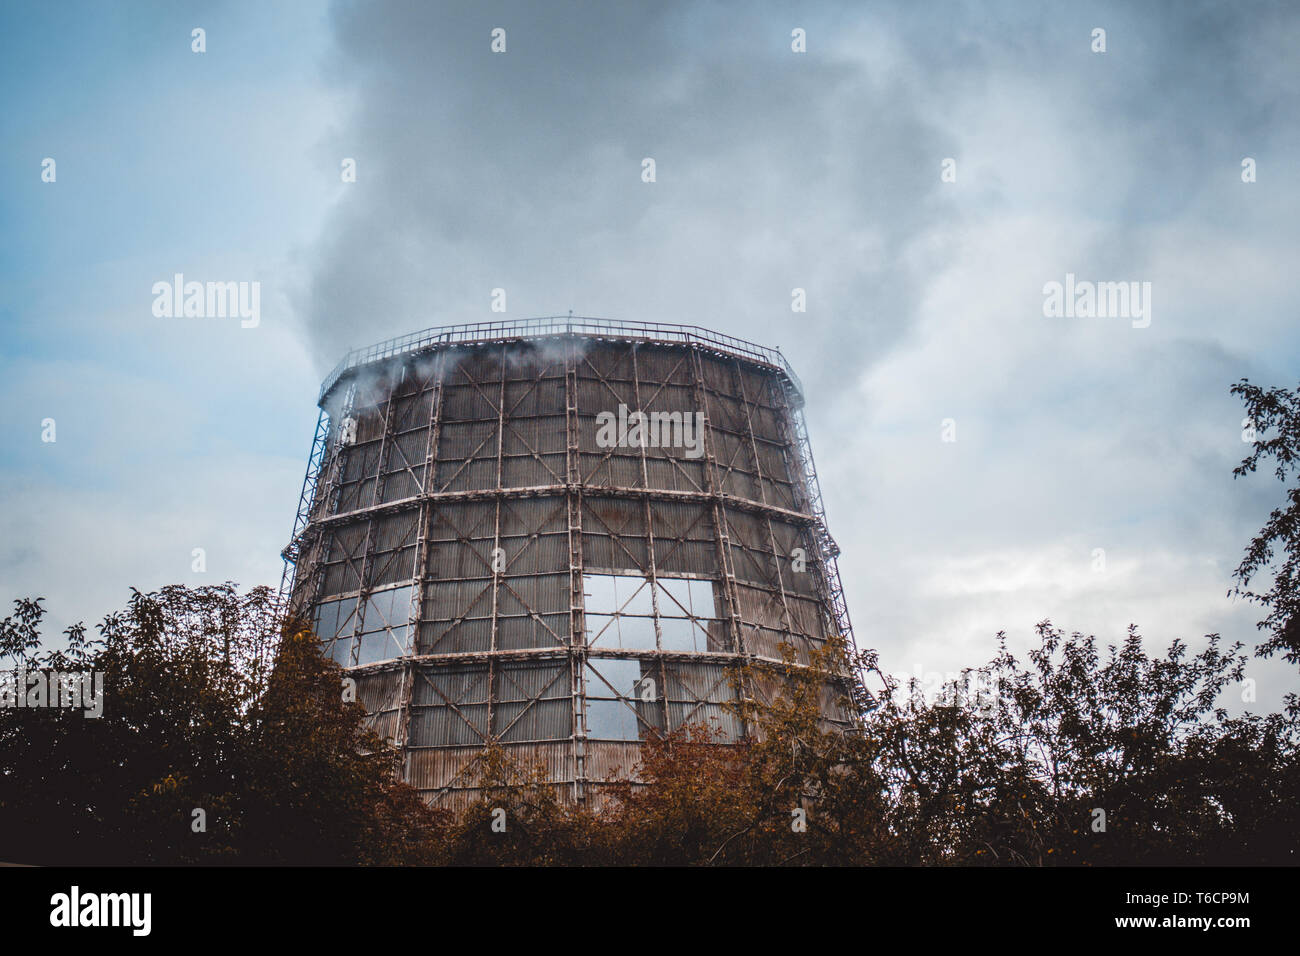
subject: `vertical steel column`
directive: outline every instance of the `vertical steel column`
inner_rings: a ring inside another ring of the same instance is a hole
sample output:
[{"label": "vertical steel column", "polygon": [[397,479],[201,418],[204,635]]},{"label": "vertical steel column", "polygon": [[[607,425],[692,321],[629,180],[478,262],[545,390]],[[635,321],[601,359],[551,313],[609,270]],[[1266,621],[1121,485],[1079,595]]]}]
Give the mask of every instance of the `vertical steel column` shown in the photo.
[{"label": "vertical steel column", "polygon": [[[361,641],[359,636],[364,630],[366,608],[371,591],[371,587],[368,580],[373,559],[375,529],[379,519],[371,516],[367,521],[366,532],[363,547],[360,575],[357,614],[354,630],[358,637],[352,648],[352,660],[354,667],[358,660]],[[383,423],[376,466],[375,486],[372,494],[371,507],[379,503],[383,473],[384,457],[392,421],[393,395],[394,385],[389,383],[383,415]]]},{"label": "vertical steel column", "polygon": [[399,767],[401,779],[410,780],[410,757],[409,734],[414,685],[417,675],[416,659],[419,654],[419,632],[428,582],[431,577],[428,570],[430,553],[429,544],[430,530],[435,516],[431,500],[434,493],[439,439],[442,418],[441,411],[446,352],[438,351],[433,367],[429,417],[427,429],[426,454],[420,489],[419,520],[410,612],[408,618],[408,658],[403,669],[397,746],[401,755]]},{"label": "vertical steel column", "polygon": [[[664,732],[668,731],[667,673],[663,654],[655,550],[655,539],[653,531],[653,515],[650,497],[651,487],[648,472],[646,444],[648,439],[647,432],[649,426],[648,415],[642,405],[639,378],[638,349],[635,343],[629,346],[632,359],[632,379],[634,408],[642,414],[641,425],[640,460],[643,492],[642,498],[647,552],[647,573],[651,589],[652,623],[656,638],[655,671],[658,684],[656,690],[660,699],[664,720]],[[638,701],[633,700],[634,709]],[[637,712],[638,722],[641,715]]]},{"label": "vertical steel column", "polygon": [[[765,505],[769,504],[764,483],[764,475],[758,451],[758,445],[752,422],[751,405],[744,387],[743,373],[738,359],[733,364],[733,381],[745,412],[746,424],[751,454],[754,466],[754,478],[758,491],[758,500]],[[764,517],[774,561],[782,610],[782,628],[793,636],[793,619],[784,583],[782,568],[783,562],[787,556],[780,554],[776,542],[770,514],[765,512]]]},{"label": "vertical steel column", "polygon": [[[743,638],[739,599],[726,514],[721,501],[722,492],[719,483],[702,357],[697,345],[689,345],[697,406],[702,416],[706,487],[710,500],[719,559],[719,569],[722,574],[722,591],[727,608],[734,653],[750,658]],[[753,697],[747,677],[742,667],[738,678],[742,696]],[[748,734],[748,721],[741,716],[742,734]]]},{"label": "vertical steel column", "polygon": [[280,586],[277,595],[277,604],[282,610],[292,596],[301,536],[307,524],[322,466],[329,428],[329,415],[322,407],[319,412],[308,463],[302,486],[294,524],[289,544],[281,553],[284,561]]},{"label": "vertical steel column", "polygon": [[[506,387],[508,344],[502,342],[500,354],[498,409],[496,472],[494,502],[494,530],[492,560],[490,566],[492,573],[492,593],[490,647],[488,662],[487,713],[486,728],[489,739],[493,739],[492,730],[496,702],[495,695],[496,652],[498,648],[499,620],[499,596],[502,579],[505,573],[504,550],[501,545],[501,514],[504,497],[503,490],[503,463]],[[502,560],[502,571],[496,571],[496,552],[501,548]]]},{"label": "vertical steel column", "polygon": [[[311,510],[312,514],[308,527],[316,516],[333,515],[336,511],[351,446],[345,446],[339,440],[339,432],[353,410],[356,390],[355,383],[350,383],[340,407],[338,420],[339,428],[335,430],[335,449],[332,456],[327,456],[325,467],[327,478],[323,490],[318,481],[316,501]],[[308,607],[321,596],[326,567],[334,547],[335,537],[333,532],[318,532],[318,552],[310,579],[305,583],[303,607]]]},{"label": "vertical steel column", "polygon": [[578,397],[579,393],[577,368],[578,340],[572,334],[567,338],[565,350],[566,438],[566,495],[570,572],[570,607],[569,660],[571,683],[572,722],[573,797],[579,803],[586,801],[586,747],[584,668],[586,660],[584,570],[582,531],[582,479],[580,463],[581,448]]}]

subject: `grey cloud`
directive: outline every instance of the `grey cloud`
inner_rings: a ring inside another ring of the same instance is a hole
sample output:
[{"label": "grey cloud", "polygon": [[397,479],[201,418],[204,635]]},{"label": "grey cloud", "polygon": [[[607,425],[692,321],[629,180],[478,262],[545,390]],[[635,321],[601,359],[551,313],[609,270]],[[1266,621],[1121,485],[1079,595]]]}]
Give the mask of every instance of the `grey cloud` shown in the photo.
[{"label": "grey cloud", "polygon": [[[341,155],[357,155],[361,175],[325,231],[304,313],[319,363],[327,367],[345,347],[427,325],[487,319],[490,289],[507,288],[511,316],[574,311],[618,318],[696,323],[795,349],[794,361],[813,374],[844,377],[886,351],[906,330],[921,280],[902,258],[910,242],[938,220],[931,196],[942,151],[936,136],[896,82],[878,84],[859,63],[836,57],[796,56],[789,51],[790,18],[775,8],[705,8],[691,4],[476,7],[449,18],[436,6],[366,5],[337,14],[339,83],[356,83],[359,105],[352,124],[330,145]],[[793,316],[789,306],[792,287],[809,289],[810,315]],[[487,39],[493,25],[508,29],[508,53],[491,55]],[[657,159],[658,183],[639,182],[643,156]]]},{"label": "grey cloud", "polygon": [[[506,287],[511,317],[562,312],[699,324],[783,348],[809,386],[809,420],[850,598],[865,640],[905,667],[912,646],[946,647],[955,668],[986,658],[997,628],[1023,629],[1045,616],[1101,621],[1117,637],[1130,619],[1159,634],[1165,616],[1202,633],[1249,617],[1224,601],[1222,584],[1275,489],[1231,482],[1237,412],[1226,388],[1241,375],[1276,377],[1266,344],[1281,338],[1295,302],[1282,281],[1298,195],[1279,170],[1295,143],[1297,13],[1281,5],[1004,3],[928,5],[629,4],[339,5],[330,75],[356,97],[357,111],[324,148],[330,157],[356,156],[361,181],[345,189],[312,253],[312,281],[299,309],[318,364],[328,369],[346,348],[429,325],[487,319],[490,289]],[[1094,280],[1153,279],[1155,320],[1147,331],[1046,322],[1041,313],[1041,285],[1070,271]],[[1074,571],[1053,566],[1096,540],[1134,574],[1097,591],[1072,592]],[[927,563],[967,571],[975,591],[936,597]],[[1014,594],[978,583],[1022,559],[1038,582]],[[1270,177],[1245,193],[1236,175],[1241,156],[1259,154]],[[962,421],[962,451],[938,447],[938,421],[949,414]],[[958,158],[959,185],[939,184],[939,161]],[[789,29],[808,28],[809,54],[789,53]],[[809,314],[790,314],[790,289],[808,289]],[[508,54],[488,53],[492,27],[508,29]],[[1108,54],[1088,50],[1092,27],[1108,29]],[[639,182],[641,157],[657,159],[658,183]],[[1262,288],[1231,266],[1255,257]]]}]

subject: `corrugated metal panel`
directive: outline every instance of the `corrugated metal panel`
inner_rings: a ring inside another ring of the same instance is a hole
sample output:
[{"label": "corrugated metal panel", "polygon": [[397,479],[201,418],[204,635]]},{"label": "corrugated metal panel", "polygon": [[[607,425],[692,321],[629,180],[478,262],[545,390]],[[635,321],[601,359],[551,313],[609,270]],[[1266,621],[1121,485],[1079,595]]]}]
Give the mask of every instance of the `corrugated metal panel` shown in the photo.
[{"label": "corrugated metal panel", "polygon": [[447,462],[440,465],[438,474],[444,477],[436,482],[438,491],[450,492],[494,489],[497,485],[497,464],[494,452],[487,457],[479,457],[467,462]]},{"label": "corrugated metal panel", "polygon": [[525,701],[535,699],[550,699],[568,696],[570,691],[570,669],[568,661],[548,662],[507,662],[498,666],[495,673],[494,693],[498,701]]},{"label": "corrugated metal panel", "polygon": [[504,458],[501,467],[501,488],[526,488],[558,484],[562,484],[564,480],[564,456],[548,456],[549,461],[534,457],[526,452],[522,454]]},{"label": "corrugated metal panel", "polygon": [[454,782],[466,787],[473,786],[478,782],[471,765],[475,762],[482,752],[478,746],[458,749],[420,749],[410,751],[408,761],[408,782],[418,790],[434,790],[449,786]]},{"label": "corrugated metal panel", "polygon": [[[816,546],[809,538],[806,530],[777,520],[772,520],[771,527],[778,553],[791,559],[782,564],[782,584],[787,593],[806,595],[815,595],[818,584],[815,565]],[[804,554],[803,571],[796,571],[793,559],[796,549],[802,549]]]},{"label": "corrugated metal panel", "polygon": [[480,792],[476,789],[468,790],[454,790],[443,792],[433,791],[421,792],[421,797],[432,806],[438,809],[444,809],[456,813],[464,812],[480,798]]},{"label": "corrugated metal panel", "polygon": [[375,733],[391,747],[396,738],[399,719],[399,711],[394,710],[368,716],[364,722],[364,726]]},{"label": "corrugated metal panel", "polygon": [[438,438],[437,457],[440,462],[459,461],[473,457],[495,457],[497,452],[497,422],[495,416],[491,420],[460,423],[450,421],[443,424]]},{"label": "corrugated metal panel", "polygon": [[380,503],[386,503],[413,497],[421,493],[424,468],[422,463],[409,470],[402,469],[386,473],[381,484]]},{"label": "corrugated metal panel", "polygon": [[455,360],[449,364],[448,382],[452,384],[467,381],[481,381],[485,379],[498,377],[505,366],[505,355],[507,350],[495,345],[486,347],[457,348],[448,353],[450,359]]},{"label": "corrugated metal panel", "polygon": [[590,569],[609,570],[648,570],[648,541],[641,537],[612,537],[607,534],[588,533],[584,524],[583,544],[585,565]]},{"label": "corrugated metal panel", "polygon": [[[409,778],[430,800],[462,808],[479,793],[472,773],[438,796],[480,751],[482,736],[499,735],[520,755],[539,757],[567,798],[573,774],[571,660],[494,658],[489,672],[488,652],[544,651],[563,655],[570,644],[570,500],[576,493],[449,502],[437,494],[498,488],[536,490],[565,484],[568,476],[565,358],[571,342],[551,342],[459,348],[426,357],[396,359],[365,379],[350,413],[358,423],[358,442],[325,455],[311,517],[318,522],[332,500],[342,512],[408,499],[427,491],[436,495],[427,503],[332,530],[302,544],[299,569],[306,581],[325,558],[322,594],[356,593],[364,562],[370,586],[422,579],[417,650],[435,660],[442,654],[484,654],[472,665],[421,667],[411,689]],[[705,494],[707,458],[689,458],[683,446],[602,448],[596,445],[596,413],[628,409],[689,415],[706,410],[713,426],[706,439],[715,464],[707,469],[723,494],[793,509],[803,476],[782,387],[772,375],[724,357],[674,346],[588,341],[576,364],[578,468],[583,481],[581,558],[587,572],[650,571],[646,500],[593,494],[601,485]],[[814,560],[803,575],[792,570],[792,550],[813,551],[813,538],[804,528],[725,505],[745,647],[752,653],[775,658],[782,639],[796,646],[799,659],[826,633],[831,616],[819,599],[827,592]],[[721,706],[732,695],[723,664],[666,660],[647,650],[642,665],[664,683],[664,697],[639,707],[659,726],[714,720],[732,736],[740,730]],[[658,574],[720,579],[713,503],[657,500],[649,498]],[[395,731],[404,697],[400,670],[359,677],[361,698],[384,734]],[[587,776],[593,780],[627,779],[638,760],[639,743],[589,741]],[[732,651],[730,621],[714,618],[697,650]],[[426,566],[413,567],[422,514],[428,514]],[[430,429],[438,369],[444,369],[436,447]],[[492,574],[492,547],[506,550],[505,574]],[[436,471],[423,488],[425,455],[435,447]],[[821,702],[830,718],[843,716],[829,689]],[[333,406],[330,439],[334,442],[344,410]],[[713,613],[723,618],[729,603],[718,590]],[[605,721],[600,730],[615,736],[627,728]],[[696,365],[703,373],[704,394],[697,390]],[[590,800],[603,799],[597,783]]]},{"label": "corrugated metal panel", "polygon": [[729,432],[735,434],[747,434],[748,427],[744,403],[725,394],[721,394],[711,388],[708,396],[709,418],[714,430]]},{"label": "corrugated metal panel", "polygon": [[374,519],[371,535],[370,547],[376,551],[387,551],[406,546],[413,545],[417,527],[417,511],[411,510]]},{"label": "corrugated metal panel", "polygon": [[768,628],[746,625],[742,634],[746,649],[750,653],[769,660],[778,661],[783,659],[781,644],[789,644],[797,654],[801,641],[786,632]]},{"label": "corrugated metal panel", "polygon": [[791,617],[791,631],[820,640],[827,636],[827,621],[824,609],[820,602],[799,596],[788,595],[786,601]]},{"label": "corrugated metal panel", "polygon": [[402,432],[414,429],[426,429],[431,415],[432,399],[433,394],[430,389],[414,395],[408,394],[396,399],[393,404],[392,414],[392,427],[394,432]]},{"label": "corrugated metal panel", "polygon": [[580,465],[582,481],[588,486],[605,487],[639,488],[644,487],[640,455],[631,453],[637,449],[616,448],[602,449],[592,453],[584,453],[580,455]]},{"label": "corrugated metal panel", "polygon": [[475,618],[490,616],[492,583],[491,579],[474,579],[462,581],[437,581],[426,584],[424,602],[421,615],[422,620],[455,621],[466,617]]},{"label": "corrugated metal panel", "polygon": [[422,623],[419,628],[419,653],[429,655],[468,653],[489,651],[491,644],[491,619],[475,619],[463,621],[454,625],[450,622],[434,622]]},{"label": "corrugated metal panel", "polygon": [[735,700],[734,681],[738,675],[735,670],[716,663],[690,663],[673,660],[665,665],[667,684],[665,694],[669,701],[707,702],[718,703]]},{"label": "corrugated metal panel", "polygon": [[365,477],[372,477],[378,473],[379,467],[380,437],[376,434],[370,441],[359,437],[354,443],[346,448],[343,467],[342,480],[346,482],[354,482]]},{"label": "corrugated metal panel", "polygon": [[384,470],[388,472],[423,464],[426,454],[430,435],[426,423],[426,427],[393,436],[387,445]]},{"label": "corrugated metal panel", "polygon": [[657,538],[655,544],[656,564],[659,571],[670,573],[685,573],[703,575],[716,574],[718,565],[716,544],[712,541],[697,542],[689,541],[683,543]]},{"label": "corrugated metal panel", "polygon": [[431,705],[440,706],[449,702],[455,704],[487,702],[489,689],[487,664],[477,664],[459,664],[447,667],[416,667],[413,687],[412,700],[413,705]]},{"label": "corrugated metal panel", "polygon": [[666,456],[648,454],[652,450],[647,450],[646,472],[650,488],[669,490],[699,492],[705,489],[704,467],[702,462],[688,459],[680,455]]},{"label": "corrugated metal panel", "polygon": [[640,763],[640,745],[636,743],[593,742],[588,744],[585,762],[586,779],[596,781],[607,781],[625,779],[633,779],[631,775]]},{"label": "corrugated metal panel", "polygon": [[700,541],[712,541],[711,508],[702,504],[671,501],[651,501],[651,513],[656,535],[675,538],[682,537]]},{"label": "corrugated metal panel", "polygon": [[731,554],[735,576],[738,581],[749,582],[760,587],[775,587],[777,583],[776,565],[772,555],[752,550],[732,541]]},{"label": "corrugated metal panel", "polygon": [[493,715],[493,733],[504,742],[528,741],[566,740],[573,735],[573,704],[570,698],[555,700],[526,701],[502,703],[496,706]]},{"label": "corrugated metal panel", "polygon": [[[430,790],[451,787],[462,792],[474,792],[480,784],[481,772],[478,762],[481,748],[454,748],[450,749],[411,751],[410,783],[419,790]],[[542,742],[527,744],[504,744],[504,755],[520,769],[541,766],[551,779],[566,781],[572,779],[572,760],[567,742]]]},{"label": "corrugated metal panel", "polygon": [[497,650],[514,650],[536,648],[554,648],[568,645],[569,619],[567,615],[547,615],[538,620],[530,616],[500,617],[498,621],[497,640]]},{"label": "corrugated metal panel", "polygon": [[[433,511],[433,523],[430,529],[431,541],[455,541],[462,538],[492,538],[496,506],[493,502],[473,501],[469,502],[443,502],[436,505]],[[440,471],[445,469],[446,465],[440,465]]]},{"label": "corrugated metal panel", "polygon": [[412,747],[440,747],[462,745],[482,745],[488,741],[488,704],[475,704],[457,703],[454,707],[450,705],[423,707],[412,707],[408,741]]},{"label": "corrugated metal panel", "polygon": [[379,711],[399,708],[401,703],[403,680],[401,671],[389,671],[380,673],[361,673],[356,675],[358,700],[365,708],[368,714],[373,714]]},{"label": "corrugated metal panel", "polygon": [[527,422],[559,418],[562,434],[565,411],[565,387],[563,377],[525,382],[512,382],[507,384],[505,406],[507,419]]},{"label": "corrugated metal panel", "polygon": [[788,424],[783,422],[781,416],[765,403],[751,408],[750,420],[756,437],[771,442],[783,445],[788,441]]},{"label": "corrugated metal panel", "polygon": [[737,583],[736,590],[740,615],[743,622],[755,624],[776,629],[782,629],[786,627],[785,605],[777,594],[766,590]]},{"label": "corrugated metal panel", "polygon": [[636,359],[638,377],[644,389],[648,386],[656,386],[663,383],[675,383],[689,395],[693,382],[690,356],[688,350],[657,347],[638,349]]},{"label": "corrugated metal panel", "polygon": [[332,539],[330,550],[330,560],[337,560],[346,556],[359,558],[363,549],[366,533],[366,522],[361,522],[356,524],[344,525],[334,528],[329,534]]},{"label": "corrugated metal panel", "polygon": [[583,500],[583,512],[584,532],[595,534],[635,537],[644,537],[646,533],[644,506],[641,502],[623,499],[588,496]]},{"label": "corrugated metal panel", "polygon": [[530,383],[538,379],[552,381],[563,378],[565,350],[563,346],[552,343],[524,341],[517,343],[505,351],[505,376],[508,382],[525,382]]},{"label": "corrugated metal panel", "polygon": [[742,726],[736,715],[715,704],[676,703],[668,702],[669,729],[674,731],[687,727],[698,727],[707,728],[715,742],[736,742],[742,735]]},{"label": "corrugated metal panel", "polygon": [[435,579],[448,580],[469,579],[490,576],[491,570],[492,538],[454,542],[432,542],[426,568],[429,575]]},{"label": "corrugated metal panel", "polygon": [[655,535],[655,558],[657,568],[662,572],[713,575],[717,573],[717,547],[714,535],[711,510],[704,505],[663,501],[651,504],[652,521]]},{"label": "corrugated metal panel", "polygon": [[787,489],[787,496],[789,484],[792,478],[790,454],[784,445],[776,445],[759,441],[757,445],[759,463],[763,476],[767,479],[779,482]]},{"label": "corrugated metal panel", "polygon": [[503,584],[498,600],[498,608],[505,614],[535,613],[542,614],[566,613],[569,606],[570,581],[568,573],[563,574],[523,575],[509,575],[502,578]]},{"label": "corrugated metal panel", "polygon": [[353,418],[356,422],[356,440],[358,444],[377,441],[383,433],[387,408],[386,404],[377,406],[373,405],[364,407],[354,406]]},{"label": "corrugated metal panel", "polygon": [[383,553],[377,553],[373,556],[369,569],[369,586],[376,587],[412,579],[415,572],[415,549],[413,544],[400,550]]},{"label": "corrugated metal panel", "polygon": [[531,498],[506,499],[501,504],[502,535],[528,535],[544,532],[563,532],[566,528],[566,500],[561,494]]},{"label": "corrugated metal panel", "polygon": [[774,481],[764,478],[763,483],[764,493],[766,502],[775,506],[797,512],[800,508],[792,487],[787,483]]},{"label": "corrugated metal panel", "polygon": [[[442,412],[444,423],[460,422],[480,420],[495,420],[499,415],[496,406],[496,395],[491,393],[491,389],[482,389],[470,386],[454,385],[443,389]],[[490,399],[484,392],[491,394]]]}]

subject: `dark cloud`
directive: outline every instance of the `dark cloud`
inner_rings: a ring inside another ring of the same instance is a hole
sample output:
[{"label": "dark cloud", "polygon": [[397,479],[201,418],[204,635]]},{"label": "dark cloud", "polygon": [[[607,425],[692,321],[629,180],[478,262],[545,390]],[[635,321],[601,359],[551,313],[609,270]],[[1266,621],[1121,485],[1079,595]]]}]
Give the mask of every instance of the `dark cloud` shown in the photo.
[{"label": "dark cloud", "polygon": [[[847,376],[904,334],[919,282],[903,258],[910,241],[936,219],[933,186],[941,150],[936,132],[923,120],[897,79],[877,79],[859,62],[829,49],[833,33],[770,8],[659,4],[542,5],[523,3],[465,9],[403,4],[342,7],[337,14],[337,82],[355,87],[358,106],[352,123],[331,144],[337,153],[358,157],[361,181],[347,191],[324,235],[305,312],[319,361],[326,366],[348,345],[433,324],[496,318],[488,309],[491,288],[506,288],[511,316],[574,311],[623,319],[696,323],[794,349],[796,362],[813,372]],[[818,56],[790,52],[790,29],[804,23]],[[791,289],[808,288],[811,308],[807,317],[790,313]],[[489,52],[489,31],[499,25],[507,30],[508,53]],[[640,182],[641,159],[656,159],[658,182]]]}]

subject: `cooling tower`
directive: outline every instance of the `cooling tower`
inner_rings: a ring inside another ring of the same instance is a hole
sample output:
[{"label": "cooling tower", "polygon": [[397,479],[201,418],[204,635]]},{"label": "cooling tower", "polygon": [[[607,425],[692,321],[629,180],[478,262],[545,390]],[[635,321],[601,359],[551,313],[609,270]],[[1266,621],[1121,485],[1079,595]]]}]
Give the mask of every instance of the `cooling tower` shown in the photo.
[{"label": "cooling tower", "polygon": [[[440,327],[350,352],[322,384],[318,425],[291,543],[285,550],[288,607],[312,621],[325,651],[355,679],[371,726],[400,750],[404,778],[435,805],[460,808],[476,797],[476,759],[491,740],[524,765],[541,765],[566,800],[598,802],[610,782],[632,779],[643,740],[691,724],[708,724],[722,740],[736,740],[750,731],[727,705],[739,693],[763,702],[781,689],[774,669],[786,644],[800,664],[832,634],[853,640],[802,415],[802,386],[780,352],[696,327],[626,323],[571,317]],[[842,672],[825,674],[822,713],[828,723],[852,722]]]}]

